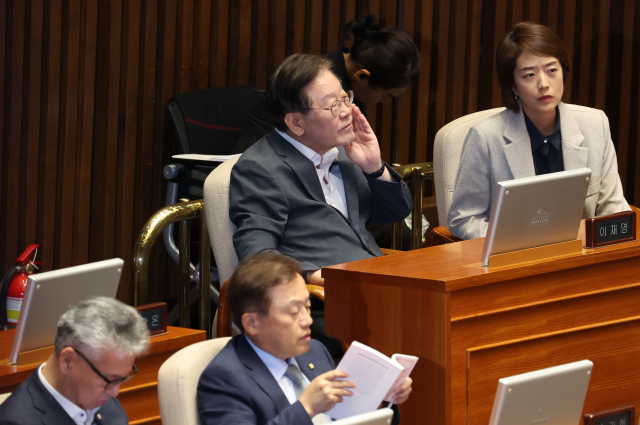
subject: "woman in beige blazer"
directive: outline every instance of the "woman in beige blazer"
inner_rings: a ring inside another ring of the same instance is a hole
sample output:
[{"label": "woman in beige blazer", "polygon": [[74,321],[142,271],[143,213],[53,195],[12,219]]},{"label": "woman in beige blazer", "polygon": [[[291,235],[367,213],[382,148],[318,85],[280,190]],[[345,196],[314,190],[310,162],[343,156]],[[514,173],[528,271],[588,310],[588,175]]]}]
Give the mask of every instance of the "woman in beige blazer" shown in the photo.
[{"label": "woman in beige blazer", "polygon": [[608,119],[603,111],[561,102],[566,78],[570,67],[567,53],[560,38],[548,28],[538,24],[525,22],[517,24],[503,39],[496,52],[496,68],[506,110],[483,121],[471,128],[464,143],[452,201],[448,216],[448,226],[453,235],[462,239],[484,237],[487,231],[490,212],[497,182],[547,173],[586,167],[593,170],[583,212],[583,218],[598,216],[629,210],[629,206],[624,198],[617,166],[616,154],[611,138]]}]

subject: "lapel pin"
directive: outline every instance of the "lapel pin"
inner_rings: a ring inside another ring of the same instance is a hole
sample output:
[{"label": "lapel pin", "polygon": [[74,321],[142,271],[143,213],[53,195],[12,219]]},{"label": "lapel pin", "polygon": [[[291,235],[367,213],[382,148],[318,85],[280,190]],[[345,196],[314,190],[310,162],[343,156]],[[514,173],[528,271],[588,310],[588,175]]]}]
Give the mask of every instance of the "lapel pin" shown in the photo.
[{"label": "lapel pin", "polygon": [[102,417],[100,413],[97,413],[96,416],[97,420],[100,421],[102,420]]},{"label": "lapel pin", "polygon": [[311,370],[314,370],[315,367],[312,362],[311,364],[310,362],[309,367]]}]

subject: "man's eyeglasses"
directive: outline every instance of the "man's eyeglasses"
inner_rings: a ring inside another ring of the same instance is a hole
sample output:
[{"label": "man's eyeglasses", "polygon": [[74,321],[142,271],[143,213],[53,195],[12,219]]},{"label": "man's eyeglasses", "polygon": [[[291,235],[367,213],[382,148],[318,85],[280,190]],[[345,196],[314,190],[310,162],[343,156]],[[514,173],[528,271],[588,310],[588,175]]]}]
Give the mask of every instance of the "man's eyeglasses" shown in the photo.
[{"label": "man's eyeglasses", "polygon": [[79,350],[73,348],[76,353],[85,360],[92,370],[103,379],[106,383],[104,389],[107,390],[126,382],[135,376],[138,372],[137,368],[134,363],[130,374],[124,377],[115,379],[114,380],[110,380],[103,375]]},{"label": "man's eyeglasses", "polygon": [[330,108],[308,108],[311,109],[315,109],[330,110],[334,117],[338,117],[341,111],[342,103],[344,103],[346,107],[350,107],[353,101],[354,97],[353,91],[349,90],[346,95],[339,99],[334,102]]}]

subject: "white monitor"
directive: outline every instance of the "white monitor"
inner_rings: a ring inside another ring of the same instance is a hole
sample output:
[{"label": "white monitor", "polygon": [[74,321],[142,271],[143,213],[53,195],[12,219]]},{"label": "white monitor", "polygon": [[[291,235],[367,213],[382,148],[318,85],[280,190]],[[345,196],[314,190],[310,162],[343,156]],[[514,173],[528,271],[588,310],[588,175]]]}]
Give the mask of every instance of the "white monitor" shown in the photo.
[{"label": "white monitor", "polygon": [[575,362],[500,379],[494,403],[489,425],[516,425],[542,423],[546,425],[562,425],[579,424],[593,366],[592,362],[588,360]]},{"label": "white monitor", "polygon": [[391,425],[393,414],[393,410],[389,408],[382,408],[375,411],[353,416],[336,421],[330,422],[333,425]]},{"label": "white monitor", "polygon": [[591,169],[581,168],[572,170],[498,182],[493,200],[487,233],[481,258],[482,264],[489,265],[490,256],[514,251],[573,240],[577,238],[585,200],[591,174]]},{"label": "white monitor", "polygon": [[104,296],[115,298],[124,262],[121,258],[107,260],[43,273],[29,275],[9,360],[14,363],[18,362],[19,353],[46,347],[53,345],[57,329],[57,323],[59,319],[68,309],[70,305],[96,296]]}]

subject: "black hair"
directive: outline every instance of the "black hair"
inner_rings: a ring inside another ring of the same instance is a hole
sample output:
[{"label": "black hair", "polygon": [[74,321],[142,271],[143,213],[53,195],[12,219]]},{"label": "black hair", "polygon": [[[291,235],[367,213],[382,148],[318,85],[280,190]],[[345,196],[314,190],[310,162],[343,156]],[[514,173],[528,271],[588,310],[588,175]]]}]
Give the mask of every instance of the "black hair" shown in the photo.
[{"label": "black hair", "polygon": [[344,26],[343,33],[346,40],[353,40],[353,45],[350,50],[350,58],[364,68],[370,72],[369,85],[372,88],[392,89],[405,87],[411,84],[419,74],[421,58],[418,48],[410,37],[404,32],[396,28],[382,28],[376,24],[376,16],[372,14]]},{"label": "black hair", "polygon": [[534,55],[554,57],[559,61],[563,71],[563,81],[566,81],[570,68],[569,56],[562,40],[551,30],[545,26],[530,22],[520,22],[505,36],[497,48],[495,60],[498,82],[500,86],[504,105],[515,113],[519,112],[520,107],[514,96],[513,89],[514,83],[514,74],[517,64],[517,59],[525,49]]}]

